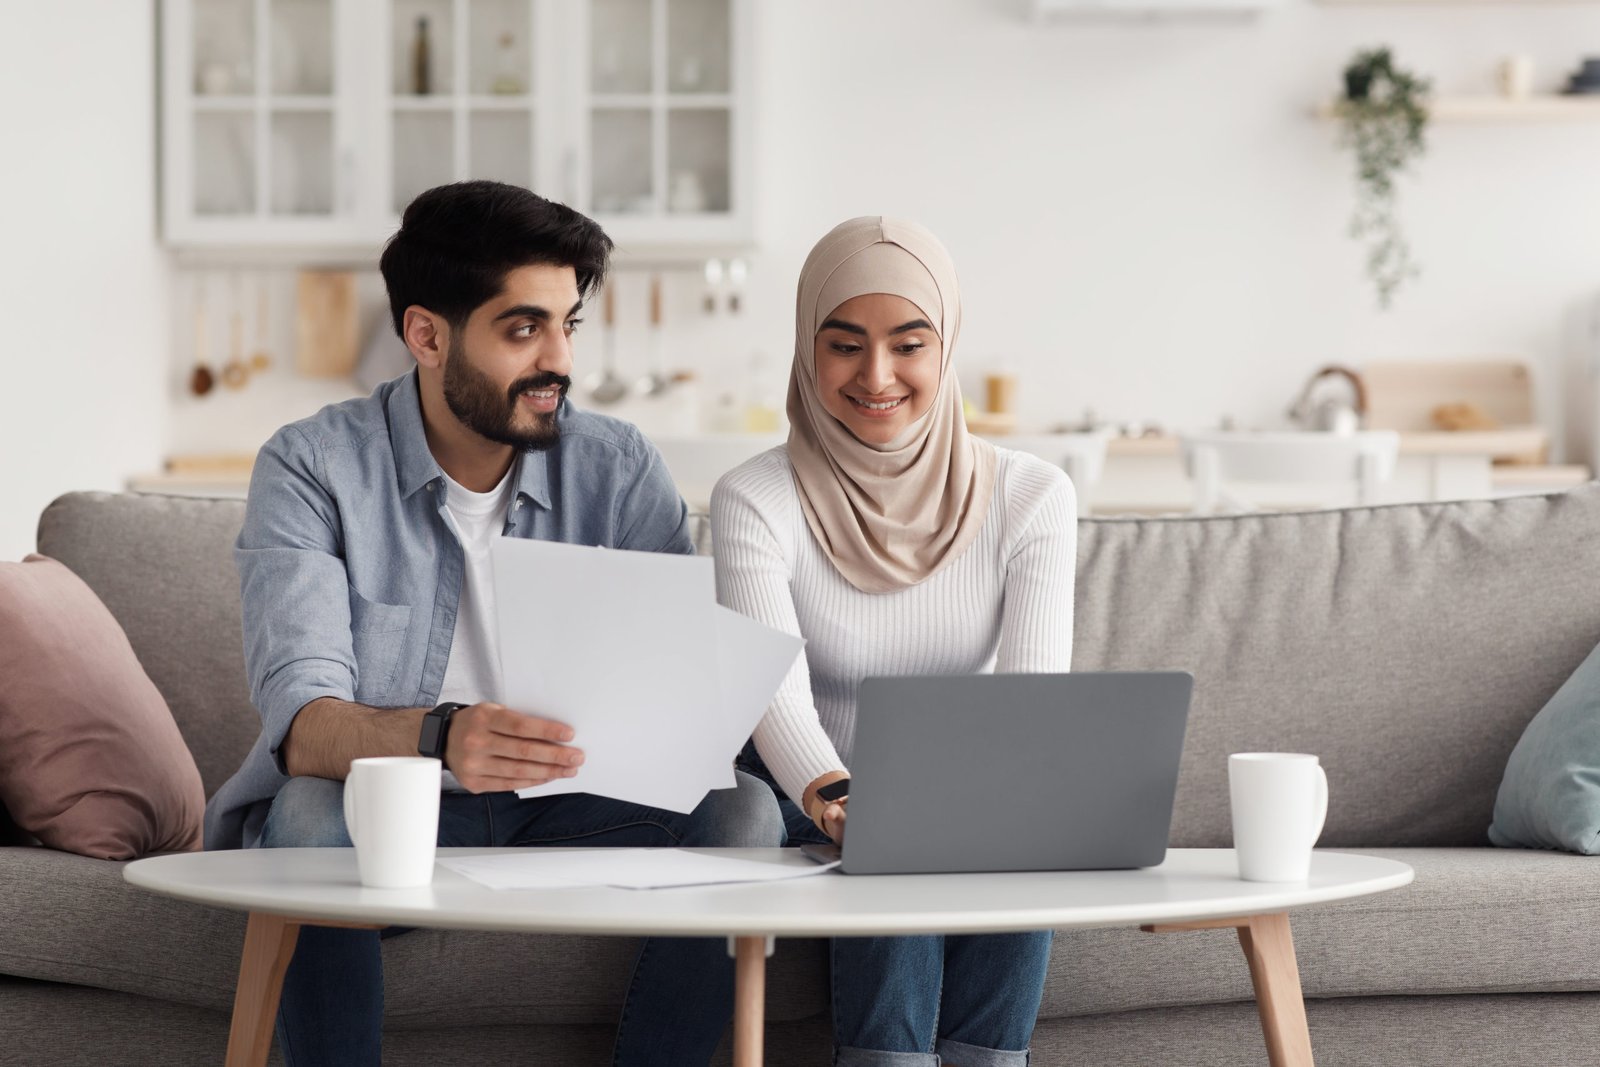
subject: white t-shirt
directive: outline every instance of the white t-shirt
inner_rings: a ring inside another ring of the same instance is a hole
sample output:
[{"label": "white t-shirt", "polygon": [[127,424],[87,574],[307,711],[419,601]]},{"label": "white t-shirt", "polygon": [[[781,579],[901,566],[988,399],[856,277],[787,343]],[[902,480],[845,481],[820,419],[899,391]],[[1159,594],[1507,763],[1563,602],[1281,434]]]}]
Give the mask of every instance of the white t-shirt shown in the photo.
[{"label": "white t-shirt", "polygon": [[[446,475],[446,513],[454,527],[464,553],[463,581],[450,652],[438,701],[471,704],[483,701],[500,701],[502,694],[490,553],[491,541],[504,533],[515,488],[509,470],[500,483],[487,493],[472,492]],[[444,789],[463,791],[452,774],[444,772]]]}]

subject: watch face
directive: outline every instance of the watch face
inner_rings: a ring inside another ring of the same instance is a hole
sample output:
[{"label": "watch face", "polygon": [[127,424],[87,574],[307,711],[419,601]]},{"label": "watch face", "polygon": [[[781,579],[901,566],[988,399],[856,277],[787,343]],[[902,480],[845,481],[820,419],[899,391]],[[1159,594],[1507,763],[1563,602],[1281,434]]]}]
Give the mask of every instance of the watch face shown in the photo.
[{"label": "watch face", "polygon": [[850,779],[846,778],[828,784],[819,788],[816,795],[820,798],[827,801],[835,801],[849,795],[850,785]]},{"label": "watch face", "polygon": [[430,714],[424,716],[422,723],[418,747],[420,753],[429,756],[438,756],[438,743],[441,726],[441,719],[437,716]]}]

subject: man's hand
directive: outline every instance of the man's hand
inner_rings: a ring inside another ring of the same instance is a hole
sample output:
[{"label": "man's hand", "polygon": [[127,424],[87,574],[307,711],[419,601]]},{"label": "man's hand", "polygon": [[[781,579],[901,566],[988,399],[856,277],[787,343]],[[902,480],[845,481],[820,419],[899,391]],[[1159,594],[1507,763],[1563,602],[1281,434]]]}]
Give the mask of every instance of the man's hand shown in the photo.
[{"label": "man's hand", "polygon": [[844,837],[847,797],[840,801],[827,802],[816,796],[819,789],[835,781],[849,777],[847,771],[834,771],[821,775],[807,786],[802,797],[802,808],[817,826],[836,843],[842,845]]},{"label": "man's hand", "polygon": [[450,721],[444,763],[464,788],[473,793],[517,790],[576,775],[584,757],[582,751],[567,744],[574,736],[570,726],[525,714],[495,703],[481,702],[456,711]]}]

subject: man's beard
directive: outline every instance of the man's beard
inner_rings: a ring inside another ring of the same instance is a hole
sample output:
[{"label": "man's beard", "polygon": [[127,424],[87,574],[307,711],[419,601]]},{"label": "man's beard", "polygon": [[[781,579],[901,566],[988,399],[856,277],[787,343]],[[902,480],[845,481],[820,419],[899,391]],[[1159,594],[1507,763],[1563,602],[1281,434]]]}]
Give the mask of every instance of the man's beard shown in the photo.
[{"label": "man's beard", "polygon": [[452,338],[443,378],[444,397],[451,412],[467,427],[486,439],[526,451],[547,450],[558,442],[560,434],[555,412],[534,414],[534,425],[526,430],[516,427],[520,394],[531,389],[559,387],[564,398],[572,384],[569,377],[547,372],[517,380],[504,392],[487,376],[471,365],[458,335]]}]

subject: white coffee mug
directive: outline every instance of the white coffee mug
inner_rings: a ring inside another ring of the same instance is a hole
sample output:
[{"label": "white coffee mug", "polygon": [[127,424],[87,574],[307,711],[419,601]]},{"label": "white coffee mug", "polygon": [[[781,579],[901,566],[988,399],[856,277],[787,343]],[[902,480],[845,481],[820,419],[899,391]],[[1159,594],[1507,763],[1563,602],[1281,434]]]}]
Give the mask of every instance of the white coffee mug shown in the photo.
[{"label": "white coffee mug", "polygon": [[1328,807],[1328,780],[1315,755],[1280,753],[1240,753],[1229,756],[1229,780],[1234,845],[1241,879],[1264,882],[1299,882],[1308,879],[1312,849],[1323,829]]},{"label": "white coffee mug", "polygon": [[369,887],[400,888],[427,885],[432,880],[437,839],[441,786],[441,761],[422,757],[373,757],[353,760],[344,786],[343,803],[346,828],[354,844],[362,884]]}]

